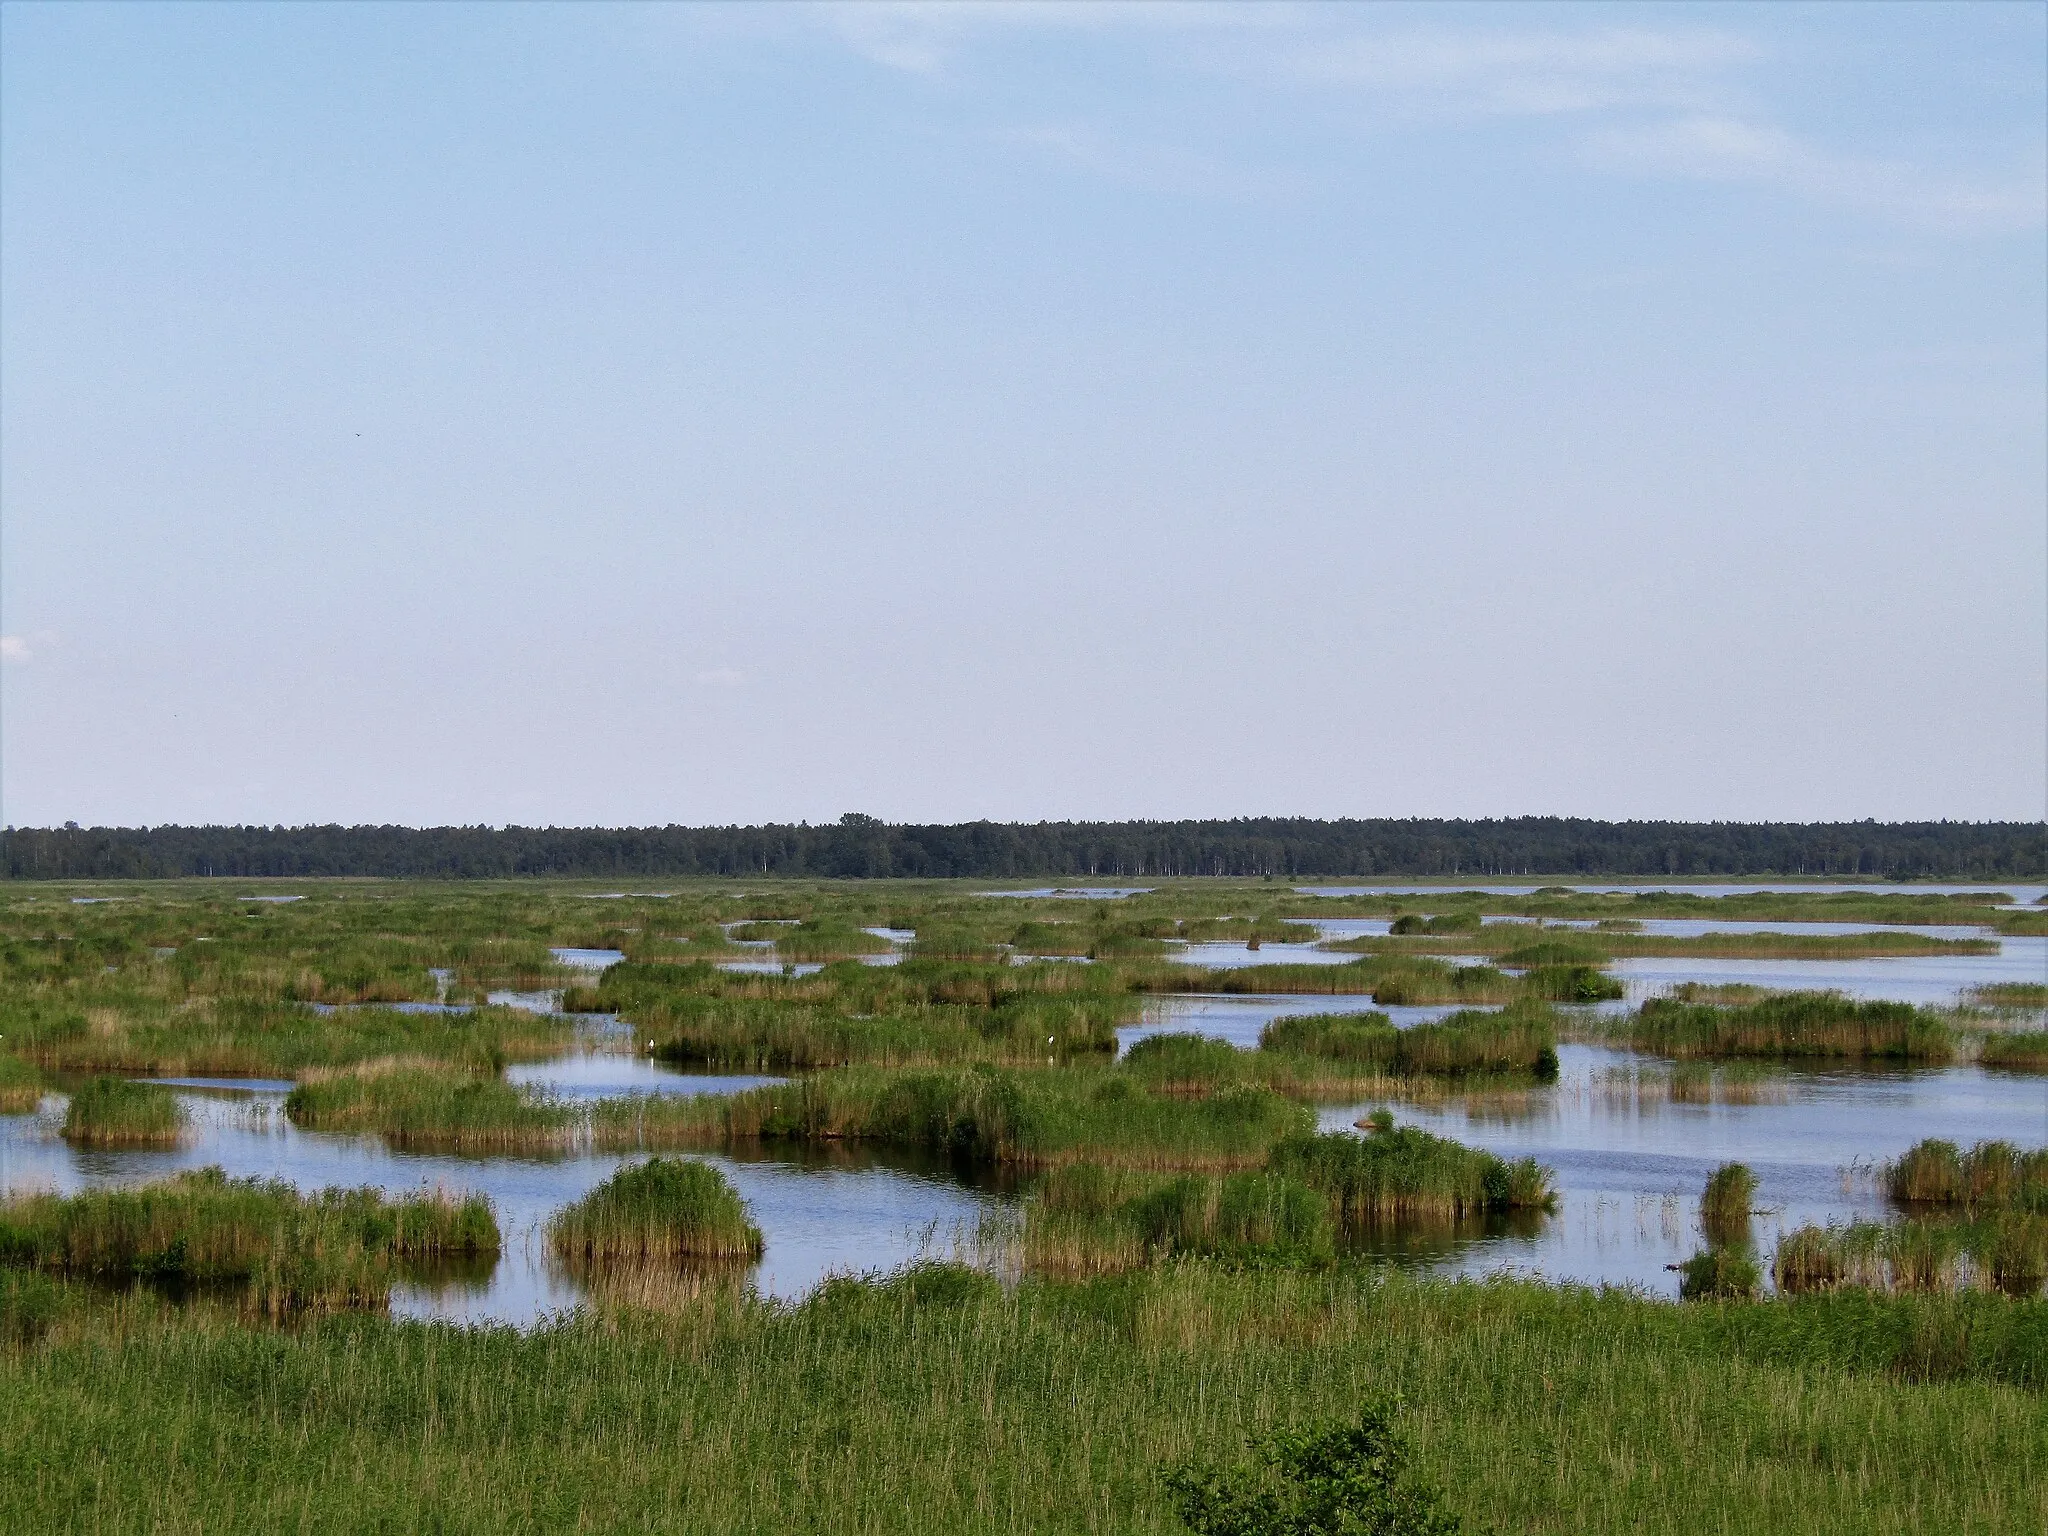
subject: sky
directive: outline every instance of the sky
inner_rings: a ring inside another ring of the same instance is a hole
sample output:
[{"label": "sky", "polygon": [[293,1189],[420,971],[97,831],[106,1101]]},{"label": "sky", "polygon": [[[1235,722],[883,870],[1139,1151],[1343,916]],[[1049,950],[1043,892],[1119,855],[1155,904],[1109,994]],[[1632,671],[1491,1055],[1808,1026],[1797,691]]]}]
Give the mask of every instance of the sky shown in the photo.
[{"label": "sky", "polygon": [[2044,5],[198,5],[0,5],[0,819],[9,825],[360,822],[593,825],[790,821],[1537,814],[1696,819],[2040,819],[2048,809],[2048,12]]}]

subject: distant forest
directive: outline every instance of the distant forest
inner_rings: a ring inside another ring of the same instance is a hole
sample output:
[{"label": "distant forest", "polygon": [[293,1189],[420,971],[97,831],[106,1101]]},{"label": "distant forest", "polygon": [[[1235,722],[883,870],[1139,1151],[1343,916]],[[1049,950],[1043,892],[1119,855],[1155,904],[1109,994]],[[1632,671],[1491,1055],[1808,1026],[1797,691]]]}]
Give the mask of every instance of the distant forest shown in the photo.
[{"label": "distant forest", "polygon": [[2048,871],[2048,827],[2041,823],[1736,823],[1614,822],[1538,817],[1486,820],[1299,819],[895,825],[852,813],[831,824],[617,829],[363,826],[8,829],[0,835],[0,864],[7,879],[157,878],[189,876],[410,877],[432,878],[741,876],[1140,880],[1201,876],[1313,878],[1356,876],[1829,876],[2039,879]]}]

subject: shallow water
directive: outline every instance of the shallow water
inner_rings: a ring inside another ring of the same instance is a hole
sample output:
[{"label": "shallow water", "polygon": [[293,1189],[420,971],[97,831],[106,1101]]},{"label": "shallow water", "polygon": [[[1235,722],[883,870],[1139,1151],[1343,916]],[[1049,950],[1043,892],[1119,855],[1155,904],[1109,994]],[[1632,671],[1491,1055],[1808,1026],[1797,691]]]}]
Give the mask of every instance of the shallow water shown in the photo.
[{"label": "shallow water", "polygon": [[1363,884],[1294,886],[1297,893],[1332,897],[1390,895],[1443,895],[1462,890],[1498,895],[1525,896],[1544,886],[1555,886],[1581,893],[1607,893],[1666,892],[1714,897],[1760,893],[1858,893],[1904,895],[1951,895],[2001,891],[2011,896],[2015,904],[2037,903],[2048,896],[2048,885],[1990,881],[1974,884],[1878,883],[1843,884],[1770,882],[1747,884],[1717,884],[1682,881],[1666,883],[1591,883],[1558,879],[1536,879],[1514,884],[1465,884],[1452,881],[1431,885],[1399,884]]},{"label": "shallow water", "polygon": [[[0,1117],[0,1190],[77,1189],[158,1178],[185,1169],[219,1164],[231,1175],[282,1178],[303,1189],[371,1186],[394,1195],[432,1188],[483,1193],[493,1201],[507,1246],[488,1276],[433,1285],[404,1285],[394,1293],[393,1311],[401,1315],[526,1324],[580,1301],[582,1288],[549,1260],[544,1221],[638,1155],[584,1154],[524,1157],[469,1157],[392,1151],[375,1138],[301,1132],[283,1117],[284,1082],[213,1080],[178,1095],[193,1116],[195,1135],[179,1149],[99,1151],[73,1150],[57,1136],[63,1101],[52,1095],[39,1115]],[[928,1251],[942,1254],[969,1237],[980,1218],[1014,1206],[1014,1195],[965,1177],[944,1161],[878,1153],[804,1157],[706,1157],[729,1175],[767,1239],[766,1255],[750,1276],[762,1293],[790,1299],[805,1294],[832,1273],[894,1268]],[[629,1092],[732,1092],[773,1079],[687,1075],[632,1055],[582,1052],[508,1070],[507,1077],[547,1087],[564,1098],[589,1100]]]},{"label": "shallow water", "polygon": [[[1759,1177],[1754,1234],[1766,1261],[1780,1234],[1805,1224],[1884,1218],[1896,1213],[1876,1187],[1875,1166],[1926,1137],[1942,1137],[1965,1145],[1997,1137],[2030,1147],[2048,1142],[2048,1082],[1966,1066],[1891,1072],[1783,1071],[1766,1078],[1763,1092],[1783,1102],[1690,1104],[1616,1088],[1600,1074],[1619,1067],[1661,1071],[1661,1065],[1620,1050],[1561,1045],[1561,1080],[1554,1088],[1451,1100],[1437,1106],[1393,1105],[1396,1120],[1512,1157],[1533,1156],[1554,1169],[1563,1208],[1529,1235],[1469,1237],[1430,1266],[1459,1275],[1526,1269],[1554,1279],[1630,1284],[1675,1296],[1678,1278],[1666,1269],[1698,1248],[1697,1200],[1707,1177],[1724,1161],[1745,1161]],[[1364,1104],[1318,1111],[1324,1130],[1345,1129],[1374,1105]]]},{"label": "shallow water", "polygon": [[2001,938],[1998,953],[1985,955],[1938,955],[1826,960],[1766,960],[1648,957],[1618,959],[1607,968],[1623,983],[1630,1001],[1640,1001],[1680,983],[1747,984],[1778,989],[1832,990],[1866,1000],[1890,1000],[1930,1006],[1953,1006],[1968,988],[2002,982],[2048,982],[2048,936],[2018,936]]},{"label": "shallow water", "polygon": [[976,896],[1054,899],[1101,900],[1120,899],[1151,892],[1152,887],[1046,887],[1020,890],[996,890],[975,892]]},{"label": "shallow water", "polygon": [[1190,1033],[1223,1040],[1245,1049],[1256,1049],[1262,1028],[1275,1019],[1290,1016],[1375,1012],[1385,1014],[1399,1027],[1434,1022],[1473,1004],[1379,1006],[1363,995],[1289,994],[1182,994],[1148,999],[1140,1023],[1117,1029],[1119,1055],[1140,1040],[1159,1034]]}]

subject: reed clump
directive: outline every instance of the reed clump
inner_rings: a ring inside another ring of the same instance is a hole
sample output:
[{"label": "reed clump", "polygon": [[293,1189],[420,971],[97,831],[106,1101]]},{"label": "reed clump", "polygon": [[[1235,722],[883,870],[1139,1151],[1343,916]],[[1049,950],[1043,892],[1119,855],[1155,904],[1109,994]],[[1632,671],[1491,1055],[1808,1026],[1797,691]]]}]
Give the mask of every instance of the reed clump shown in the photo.
[{"label": "reed clump", "polygon": [[1947,1140],[1929,1139],[1918,1143],[1881,1171],[1888,1195],[1902,1204],[1958,1207],[1969,1212],[2013,1209],[2048,1213],[2048,1148],[2027,1151],[2003,1141],[1982,1141],[1966,1152]]},{"label": "reed clump", "polygon": [[285,1099],[285,1116],[304,1130],[377,1135],[396,1149],[472,1152],[511,1152],[559,1149],[571,1144],[581,1124],[575,1110],[495,1078],[457,1072],[433,1065],[400,1061],[320,1076],[300,1083]]},{"label": "reed clump", "polygon": [[2048,1030],[1987,1035],[1983,1040],[1978,1058],[1982,1065],[2006,1070],[2036,1072],[2048,1071]]},{"label": "reed clump", "polygon": [[33,1065],[12,1055],[0,1055],[0,1114],[32,1113],[38,1108],[44,1091],[40,1074]]},{"label": "reed clump", "polygon": [[173,1092],[163,1086],[102,1075],[79,1087],[72,1095],[61,1130],[62,1137],[76,1146],[113,1148],[177,1145],[189,1131],[189,1116]]},{"label": "reed clump", "polygon": [[1972,1289],[1999,1291],[2016,1298],[2036,1297],[2048,1280],[2048,1216],[2021,1211],[2007,1211],[1979,1221],[1912,1220],[1895,1223],[1856,1222],[1845,1226],[1804,1226],[1781,1239],[1773,1261],[1773,1279],[1781,1293],[1796,1295],[1845,1289],[1895,1293],[1952,1293]]},{"label": "reed clump", "polygon": [[2022,982],[2006,982],[1983,985],[1969,989],[1965,999],[1974,1005],[1989,1008],[2034,1009],[2048,1008],[2048,983]]},{"label": "reed clump", "polygon": [[89,1190],[72,1196],[32,1195],[0,1203],[0,1264],[101,1280],[140,1278],[175,1285],[244,1287],[250,1304],[271,1315],[313,1308],[380,1306],[387,1300],[396,1262],[495,1254],[501,1243],[491,1205],[481,1198],[426,1194],[393,1200],[373,1190],[332,1189],[306,1196],[281,1181],[228,1178],[216,1167],[137,1187]]},{"label": "reed clump", "polygon": [[1745,1246],[1711,1243],[1677,1266],[1681,1274],[1680,1293],[1683,1300],[1752,1300],[1761,1293],[1763,1273],[1758,1262]]},{"label": "reed clump", "polygon": [[1241,1085],[1195,1099],[1151,1090],[1128,1073],[1081,1068],[1022,1070],[983,1066],[963,1071],[884,1071],[849,1067],[679,1110],[693,1133],[743,1141],[861,1141],[923,1147],[974,1162],[1032,1167],[1087,1160],[1123,1166],[1162,1169],[1229,1169],[1259,1164],[1274,1141],[1305,1128],[1312,1118],[1305,1108],[1264,1087]]},{"label": "reed clump", "polygon": [[1530,1158],[1509,1162],[1493,1154],[1411,1128],[1386,1125],[1363,1137],[1329,1133],[1293,1138],[1274,1146],[1268,1169],[1320,1191],[1331,1201],[1337,1219],[1346,1226],[1379,1224],[1389,1221],[1452,1221],[1492,1211],[1555,1209],[1549,1171]]},{"label": "reed clump", "polygon": [[1556,1014],[1545,1004],[1523,1001],[1499,1011],[1462,1010],[1436,1022],[1398,1029],[1385,1013],[1301,1015],[1276,1019],[1261,1031],[1260,1052],[1284,1052],[1346,1062],[1387,1076],[1461,1076],[1475,1074],[1530,1074],[1541,1080],[1556,1080]]},{"label": "reed clump", "polygon": [[548,1238],[555,1255],[571,1263],[590,1266],[684,1260],[752,1261],[764,1251],[762,1232],[749,1220],[743,1201],[720,1171],[699,1161],[658,1157],[625,1167],[549,1221]]},{"label": "reed clump", "polygon": [[1701,1197],[1701,1213],[1703,1221],[1719,1223],[1746,1222],[1751,1214],[1751,1205],[1757,1185],[1754,1173],[1747,1165],[1737,1162],[1722,1164],[1709,1178]]},{"label": "reed clump", "polygon": [[1675,998],[1653,999],[1643,1004],[1627,1025],[1626,1037],[1636,1049],[1677,1057],[1719,1057],[1840,1058],[1940,1063],[1953,1059],[1956,1044],[1948,1024],[1938,1015],[1900,1003],[1855,1001],[1832,993],[1803,992],[1772,995],[1752,1004],[1728,1006],[1684,1002]]},{"label": "reed clump", "polygon": [[1320,1192],[1268,1171],[1167,1177],[1078,1162],[1049,1171],[1026,1208],[1022,1260],[1029,1272],[1073,1277],[1113,1272],[1180,1256],[1197,1256],[1237,1263],[1316,1265],[1329,1263],[1335,1255],[1335,1233],[1328,1202]]}]

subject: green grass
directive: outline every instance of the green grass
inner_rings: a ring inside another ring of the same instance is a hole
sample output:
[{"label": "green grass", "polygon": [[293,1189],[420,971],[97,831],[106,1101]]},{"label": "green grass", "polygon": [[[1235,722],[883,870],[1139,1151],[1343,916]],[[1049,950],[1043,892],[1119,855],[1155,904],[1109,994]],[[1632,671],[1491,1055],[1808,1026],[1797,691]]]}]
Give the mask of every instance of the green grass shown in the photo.
[{"label": "green grass", "polygon": [[1895,1223],[1856,1222],[1846,1226],[1805,1226],[1781,1238],[1773,1262],[1774,1279],[1781,1293],[1802,1294],[1850,1289],[1889,1292],[1950,1294],[1973,1287],[2020,1297],[2038,1297],[2048,1276],[2048,1216],[2010,1211],[1975,1222],[1914,1220]]},{"label": "green grass", "polygon": [[1952,1206],[1974,1212],[2012,1209],[2048,1213],[2048,1149],[2024,1150],[2002,1141],[1984,1141],[1965,1152],[1946,1140],[1926,1139],[1881,1170],[1888,1195],[1902,1204]]},{"label": "green grass", "polygon": [[1362,1137],[1328,1133],[1290,1139],[1274,1147],[1268,1169],[1318,1190],[1329,1198],[1339,1221],[1346,1226],[1371,1226],[1394,1222],[1452,1222],[1491,1211],[1554,1209],[1549,1171],[1528,1158],[1510,1163],[1493,1154],[1414,1129],[1383,1126]]},{"label": "green grass", "polygon": [[1383,1013],[1289,1016],[1272,1021],[1261,1031],[1260,1051],[1283,1052],[1347,1062],[1389,1076],[1519,1074],[1554,1080],[1557,1066],[1555,1014],[1542,1003],[1520,1002],[1499,1012],[1464,1010],[1432,1023],[1397,1030]]},{"label": "green grass", "polygon": [[2048,1030],[1985,1035],[1979,1051],[1979,1062],[1985,1066],[2017,1071],[2048,1072]]},{"label": "green grass", "polygon": [[1168,1176],[1137,1174],[1093,1164],[1068,1164],[1049,1173],[1027,1207],[1022,1243],[1022,1262],[1030,1272],[1072,1275],[1098,1274],[1194,1254],[1238,1263],[1327,1264],[1335,1258],[1336,1232],[1326,1197],[1293,1179],[1262,1171]]},{"label": "green grass", "polygon": [[21,1114],[36,1111],[44,1092],[41,1075],[31,1064],[11,1055],[0,1055],[0,1114]]},{"label": "green grass", "polygon": [[1741,1226],[1746,1230],[1757,1185],[1754,1173],[1747,1165],[1737,1162],[1722,1164],[1709,1178],[1702,1193],[1700,1205],[1702,1222],[1710,1228]]},{"label": "green grass", "polygon": [[385,1066],[324,1076],[298,1084],[286,1098],[284,1111],[293,1124],[305,1130],[380,1136],[391,1147],[408,1150],[476,1153],[542,1151],[569,1146],[582,1123],[575,1111],[492,1077],[471,1076],[429,1064],[395,1062]]},{"label": "green grass", "polygon": [[624,1167],[582,1199],[560,1211],[549,1221],[547,1238],[555,1254],[571,1263],[591,1266],[691,1259],[750,1260],[761,1257],[764,1242],[736,1192],[718,1170],[700,1162],[660,1157]]},{"label": "green grass", "polygon": [[1967,994],[1967,1000],[1975,1005],[1996,1008],[2037,1009],[2048,1008],[2048,983],[2008,983],[1990,984],[1971,988]]},{"label": "green grass", "polygon": [[21,1302],[42,1342],[0,1351],[0,1529],[205,1530],[209,1532],[432,1530],[448,1536],[559,1531],[1002,1533],[1177,1530],[1167,1470],[1236,1460],[1249,1439],[1353,1415],[1363,1399],[1399,1397],[1417,1468],[1476,1531],[1717,1536],[2038,1532],[2048,1519],[2048,1429],[2038,1383],[2048,1355],[2048,1306],[1983,1297],[1836,1295],[1678,1307],[1628,1294],[1514,1282],[1432,1283],[1347,1270],[1237,1269],[1178,1262],[1080,1285],[1026,1281],[1012,1289],[960,1270],[921,1270],[885,1283],[836,1282],[793,1309],[718,1290],[686,1312],[576,1318],[526,1334],[335,1315],[283,1333],[226,1327],[200,1313],[98,1319],[45,1289]]},{"label": "green grass", "polygon": [[[729,1141],[869,1142],[931,1149],[977,1163],[1035,1167],[1074,1161],[1095,1161],[1139,1168],[1210,1170],[1257,1165],[1275,1140],[1308,1127],[1309,1111],[1262,1087],[1233,1088],[1197,1099],[1152,1091],[1131,1074],[1101,1069],[1021,1070],[982,1067],[964,1071],[887,1071],[850,1067],[719,1099],[685,1100],[670,1108],[636,1104],[637,1113],[662,1117],[649,1144],[714,1145]],[[612,1111],[623,1122],[630,1111]]]},{"label": "green grass", "polygon": [[1663,998],[1648,1000],[1623,1027],[1627,1042],[1640,1051],[1679,1057],[1841,1058],[1942,1063],[1954,1058],[1956,1042],[1942,1017],[1901,1003],[1855,1001],[1830,993],[1802,992],[1767,996],[1752,1004],[1723,1006]]},{"label": "green grass", "polygon": [[501,1239],[489,1203],[478,1197],[457,1200],[431,1194],[391,1200],[372,1190],[330,1190],[307,1197],[282,1182],[227,1178],[215,1167],[139,1187],[89,1190],[72,1196],[30,1195],[0,1203],[0,1265],[104,1280],[142,1279],[180,1285],[241,1287],[258,1310],[274,1315],[314,1307],[382,1305],[388,1299],[394,1259],[424,1260],[497,1253]]},{"label": "green grass", "polygon": [[74,1090],[60,1131],[64,1139],[76,1146],[102,1148],[165,1146],[179,1143],[189,1130],[189,1117],[171,1090],[157,1085],[101,1075]]}]

